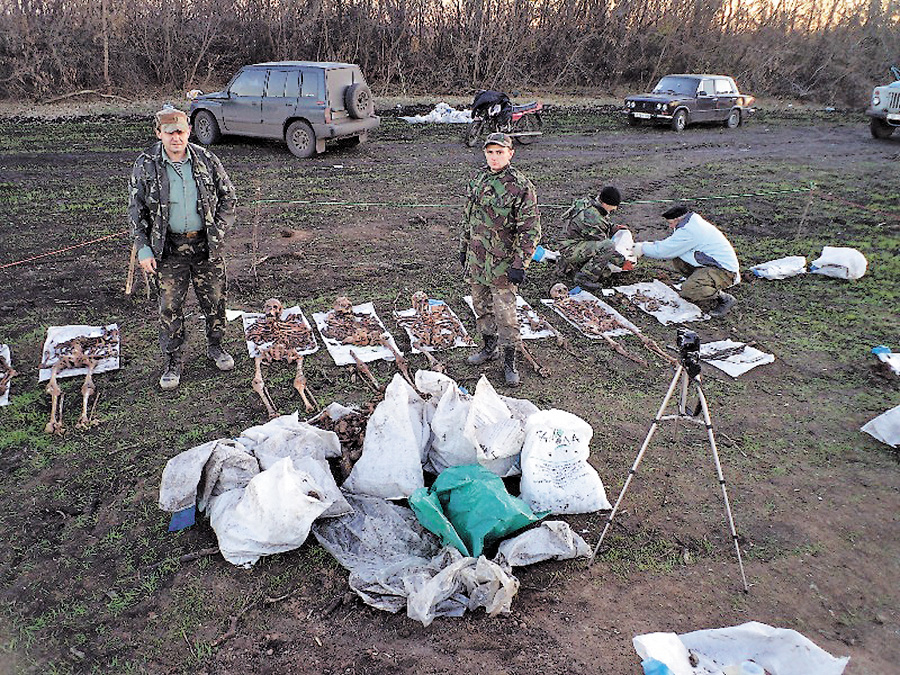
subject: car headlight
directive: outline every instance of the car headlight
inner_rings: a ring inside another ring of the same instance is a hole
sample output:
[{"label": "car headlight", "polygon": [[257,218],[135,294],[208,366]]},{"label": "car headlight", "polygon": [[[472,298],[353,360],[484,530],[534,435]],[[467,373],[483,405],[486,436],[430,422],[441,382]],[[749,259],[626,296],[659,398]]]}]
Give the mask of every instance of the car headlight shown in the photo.
[{"label": "car headlight", "polygon": [[880,96],[878,93],[874,93],[872,97],[872,103],[873,107],[876,107],[880,105]]},{"label": "car headlight", "polygon": [[656,107],[658,111],[659,110],[662,109],[663,105],[661,103],[657,103]]}]

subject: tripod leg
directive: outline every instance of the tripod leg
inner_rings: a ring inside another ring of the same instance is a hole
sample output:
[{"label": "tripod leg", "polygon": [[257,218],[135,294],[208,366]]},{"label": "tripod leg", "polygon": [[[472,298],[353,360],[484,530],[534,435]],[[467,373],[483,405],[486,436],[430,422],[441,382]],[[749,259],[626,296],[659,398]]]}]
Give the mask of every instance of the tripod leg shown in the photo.
[{"label": "tripod leg", "polygon": [[697,392],[705,423],[710,444],[713,454],[718,481],[721,487],[727,515],[731,536],[734,544],[743,583],[744,591],[748,592],[749,588],[744,569],[739,545],[729,500],[725,481],[715,441],[711,419],[707,403],[701,387],[697,384]]},{"label": "tripod leg", "polygon": [[617,511],[636,472],[639,464],[659,424],[661,418],[673,394],[681,376],[683,369],[679,364],[661,405],[635,460],[631,468],[621,491],[612,509],[599,539],[593,551],[588,564],[592,565],[598,551]]}]

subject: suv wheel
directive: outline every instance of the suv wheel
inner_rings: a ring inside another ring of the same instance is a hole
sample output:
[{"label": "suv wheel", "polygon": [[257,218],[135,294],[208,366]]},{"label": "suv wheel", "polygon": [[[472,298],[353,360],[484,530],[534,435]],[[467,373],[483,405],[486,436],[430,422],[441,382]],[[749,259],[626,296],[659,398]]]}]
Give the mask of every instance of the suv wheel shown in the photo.
[{"label": "suv wheel", "polygon": [[345,106],[351,117],[358,119],[362,119],[370,116],[374,111],[374,101],[370,89],[363,83],[358,82],[349,86],[345,92]]},{"label": "suv wheel", "polygon": [[725,128],[733,129],[739,126],[741,122],[741,114],[739,110],[733,108],[724,123]]},{"label": "suv wheel", "polygon": [[196,138],[202,145],[211,145],[217,143],[221,140],[221,133],[217,122],[214,116],[211,112],[204,110],[200,110],[195,116],[193,125]]},{"label": "suv wheel", "polygon": [[288,127],[285,133],[285,141],[289,149],[295,156],[303,158],[312,156],[316,151],[316,140],[314,131],[309,124],[302,120],[298,120],[291,123]]},{"label": "suv wheel", "polygon": [[870,130],[873,137],[877,139],[888,139],[893,133],[895,128],[884,121],[878,118],[873,117],[870,121]]},{"label": "suv wheel", "polygon": [[674,131],[678,132],[682,132],[687,125],[687,111],[683,109],[679,109],[674,115],[671,121],[671,126]]}]

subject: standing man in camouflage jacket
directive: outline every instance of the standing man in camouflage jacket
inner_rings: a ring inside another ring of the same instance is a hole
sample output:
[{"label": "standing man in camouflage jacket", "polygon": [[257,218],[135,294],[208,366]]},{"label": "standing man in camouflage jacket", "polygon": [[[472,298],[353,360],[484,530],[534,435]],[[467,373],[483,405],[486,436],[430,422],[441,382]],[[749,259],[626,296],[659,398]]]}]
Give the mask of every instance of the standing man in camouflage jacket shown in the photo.
[{"label": "standing man in camouflage jacket", "polygon": [[157,143],[142,153],[135,162],[130,181],[130,199],[129,214],[134,242],[142,270],[158,278],[160,323],[159,340],[165,361],[159,384],[162,389],[178,388],[182,371],[185,334],[183,308],[191,282],[206,321],[207,354],[219,370],[226,371],[234,368],[234,360],[222,347],[221,343],[226,327],[225,307],[227,287],[225,262],[223,256],[225,232],[235,219],[235,190],[219,159],[206,149],[188,142],[190,128],[185,112],[167,106],[155,114]]},{"label": "standing man in camouflage jacket", "polygon": [[616,232],[625,227],[612,224],[611,215],[621,204],[621,194],[615,186],[605,186],[596,199],[579,198],[563,216],[567,223],[566,230],[560,246],[560,257],[557,264],[557,271],[563,276],[574,273],[574,282],[586,290],[594,290],[609,282],[614,272],[633,269],[633,263],[616,250],[616,242],[613,238]]},{"label": "standing man in camouflage jacket", "polygon": [[525,273],[541,235],[536,191],[530,180],[510,164],[514,151],[511,137],[502,133],[493,133],[488,136],[484,144],[484,152],[487,163],[469,183],[461,242],[460,259],[471,287],[477,329],[484,337],[484,347],[467,359],[470,364],[479,365],[498,357],[502,348],[505,383],[512,388],[518,386],[520,381],[516,365],[516,357],[520,339],[516,310],[516,288],[524,281]]}]

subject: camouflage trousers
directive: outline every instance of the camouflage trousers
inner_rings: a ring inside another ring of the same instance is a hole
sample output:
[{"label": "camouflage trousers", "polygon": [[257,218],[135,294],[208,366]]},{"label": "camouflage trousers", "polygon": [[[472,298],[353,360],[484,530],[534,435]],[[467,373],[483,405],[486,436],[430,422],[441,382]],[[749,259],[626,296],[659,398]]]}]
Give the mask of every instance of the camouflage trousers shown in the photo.
[{"label": "camouflage trousers", "polygon": [[476,330],[483,335],[498,335],[500,347],[517,346],[520,340],[520,335],[516,311],[516,286],[511,284],[506,288],[499,288],[495,286],[478,284],[471,284],[474,311],[476,316]]},{"label": "camouflage trousers", "polygon": [[159,305],[160,320],[159,341],[161,350],[166,355],[179,355],[186,340],[183,309],[191,283],[193,288],[206,322],[206,337],[209,345],[220,344],[226,328],[225,310],[227,287],[225,262],[223,258],[210,258],[206,239],[193,240],[168,234],[163,257],[158,261]]},{"label": "camouflage trousers", "polygon": [[577,273],[588,280],[597,283],[610,279],[613,271],[608,267],[610,263],[622,265],[623,260],[621,254],[616,252],[612,240],[589,240],[579,242],[570,246],[563,246],[557,266],[558,271],[563,275]]},{"label": "camouflage trousers", "polygon": [[679,294],[684,298],[696,304],[705,310],[713,303],[719,292],[735,284],[735,273],[730,271],[715,267],[696,267],[678,258],[673,258],[672,262],[677,272],[684,275],[686,279]]}]

